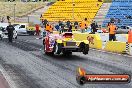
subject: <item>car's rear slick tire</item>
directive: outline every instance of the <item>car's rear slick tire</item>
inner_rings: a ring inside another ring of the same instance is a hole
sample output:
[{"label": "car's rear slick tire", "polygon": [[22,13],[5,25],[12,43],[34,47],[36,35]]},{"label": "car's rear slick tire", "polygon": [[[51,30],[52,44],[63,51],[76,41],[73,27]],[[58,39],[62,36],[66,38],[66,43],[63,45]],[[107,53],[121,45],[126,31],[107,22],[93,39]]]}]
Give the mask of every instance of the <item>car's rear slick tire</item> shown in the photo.
[{"label": "car's rear slick tire", "polygon": [[89,48],[89,44],[86,44],[84,45],[83,54],[87,55],[85,54],[88,54]]},{"label": "car's rear slick tire", "polygon": [[88,55],[89,48],[89,44],[85,44],[83,41],[82,44],[81,42],[79,46],[80,48],[80,52],[84,52],[82,53],[86,55],[87,53]]}]

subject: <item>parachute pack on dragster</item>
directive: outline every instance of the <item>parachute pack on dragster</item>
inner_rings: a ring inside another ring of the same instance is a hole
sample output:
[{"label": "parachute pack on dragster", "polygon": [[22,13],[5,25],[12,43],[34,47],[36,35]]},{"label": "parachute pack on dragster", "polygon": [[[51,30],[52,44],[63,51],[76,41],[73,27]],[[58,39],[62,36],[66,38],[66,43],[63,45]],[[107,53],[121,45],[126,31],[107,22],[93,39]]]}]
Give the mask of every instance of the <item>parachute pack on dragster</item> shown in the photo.
[{"label": "parachute pack on dragster", "polygon": [[124,74],[87,74],[85,70],[84,69],[79,67],[77,70],[76,79],[77,83],[81,85],[85,84],[86,83],[90,83],[88,84],[93,83],[97,83],[95,84],[99,83],[97,84],[102,83],[107,83],[113,84],[117,83],[115,84],[119,83],[123,84],[121,83],[130,83],[131,79],[130,75]]}]

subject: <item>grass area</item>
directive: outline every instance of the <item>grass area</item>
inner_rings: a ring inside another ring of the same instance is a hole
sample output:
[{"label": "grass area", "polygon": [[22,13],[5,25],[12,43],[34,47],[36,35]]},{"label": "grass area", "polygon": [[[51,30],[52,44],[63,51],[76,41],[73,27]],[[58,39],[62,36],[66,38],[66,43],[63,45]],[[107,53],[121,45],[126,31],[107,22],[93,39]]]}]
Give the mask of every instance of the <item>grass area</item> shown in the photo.
[{"label": "grass area", "polygon": [[20,17],[29,13],[32,11],[36,10],[37,9],[45,6],[45,3],[39,2],[35,3],[37,2],[30,2],[26,3],[22,2],[0,2],[0,14],[1,18],[3,16],[8,16],[6,15],[10,16],[14,16],[14,6],[15,8],[15,15],[18,17]]}]

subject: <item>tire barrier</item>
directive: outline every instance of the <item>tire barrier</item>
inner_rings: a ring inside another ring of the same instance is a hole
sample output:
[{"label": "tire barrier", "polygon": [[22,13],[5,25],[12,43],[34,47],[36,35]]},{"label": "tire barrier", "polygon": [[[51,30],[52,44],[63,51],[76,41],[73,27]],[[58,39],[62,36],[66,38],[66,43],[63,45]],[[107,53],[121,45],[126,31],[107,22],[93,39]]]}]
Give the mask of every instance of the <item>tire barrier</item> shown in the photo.
[{"label": "tire barrier", "polygon": [[132,43],[130,43],[126,42],[126,52],[127,54],[132,55]]},{"label": "tire barrier", "polygon": [[129,53],[129,44],[130,43],[126,42],[126,53]]},{"label": "tire barrier", "polygon": [[126,49],[128,54],[132,55],[132,30],[129,30],[128,35],[128,41],[126,45]]}]

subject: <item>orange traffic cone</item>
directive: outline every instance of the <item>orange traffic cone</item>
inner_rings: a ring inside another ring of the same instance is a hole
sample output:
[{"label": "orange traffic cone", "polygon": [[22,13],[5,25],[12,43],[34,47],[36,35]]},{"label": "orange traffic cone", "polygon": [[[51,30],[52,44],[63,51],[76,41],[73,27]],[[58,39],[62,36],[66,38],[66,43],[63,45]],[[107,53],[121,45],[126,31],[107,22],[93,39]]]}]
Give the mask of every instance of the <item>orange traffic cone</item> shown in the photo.
[{"label": "orange traffic cone", "polygon": [[128,35],[128,43],[132,43],[132,30],[129,30]]}]

